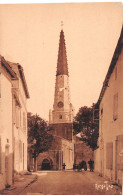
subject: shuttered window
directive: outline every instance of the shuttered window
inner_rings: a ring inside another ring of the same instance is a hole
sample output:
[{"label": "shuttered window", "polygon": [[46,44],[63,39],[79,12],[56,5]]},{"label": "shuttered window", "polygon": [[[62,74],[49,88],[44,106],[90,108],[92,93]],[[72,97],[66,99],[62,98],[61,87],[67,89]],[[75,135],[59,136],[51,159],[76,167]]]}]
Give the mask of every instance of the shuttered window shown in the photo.
[{"label": "shuttered window", "polygon": [[19,140],[19,148],[20,160],[22,163],[22,142],[23,141]]},{"label": "shuttered window", "polygon": [[112,169],[113,163],[113,143],[111,142],[109,143],[107,143],[106,146],[106,169]]},{"label": "shuttered window", "polygon": [[1,137],[0,139],[0,174],[1,172],[1,167],[2,159],[2,155],[1,142]]},{"label": "shuttered window", "polygon": [[0,99],[1,97],[1,71],[0,73]]},{"label": "shuttered window", "polygon": [[26,131],[26,115],[24,111],[23,114],[23,130]]},{"label": "shuttered window", "polygon": [[118,93],[114,95],[114,99],[113,108],[113,120],[117,120],[118,116]]}]

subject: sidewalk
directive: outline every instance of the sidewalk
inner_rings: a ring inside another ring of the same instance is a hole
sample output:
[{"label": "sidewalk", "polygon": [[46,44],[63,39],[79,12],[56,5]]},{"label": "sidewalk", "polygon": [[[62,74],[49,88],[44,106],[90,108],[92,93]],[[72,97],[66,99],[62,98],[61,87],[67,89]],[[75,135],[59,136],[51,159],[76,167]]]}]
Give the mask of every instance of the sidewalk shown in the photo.
[{"label": "sidewalk", "polygon": [[0,195],[6,194],[9,195],[7,194],[12,195],[20,195],[18,194],[22,193],[23,190],[37,180],[37,174],[35,173],[27,173],[25,174],[16,176],[14,184],[10,186],[12,187],[8,188],[7,188],[1,191],[0,190]]}]

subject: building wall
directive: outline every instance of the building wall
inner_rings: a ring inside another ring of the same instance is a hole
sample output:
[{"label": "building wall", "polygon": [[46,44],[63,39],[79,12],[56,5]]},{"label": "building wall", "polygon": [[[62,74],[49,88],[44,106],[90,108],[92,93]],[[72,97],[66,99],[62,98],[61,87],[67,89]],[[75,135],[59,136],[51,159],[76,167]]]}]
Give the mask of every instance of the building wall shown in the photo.
[{"label": "building wall", "polygon": [[100,111],[99,132],[99,136],[100,156],[100,171],[102,175],[109,177],[109,178],[114,180],[121,184],[121,170],[123,162],[121,162],[122,155],[121,157],[119,157],[119,153],[123,150],[122,138],[123,134],[123,85],[122,87],[123,81],[123,48],[122,51],[119,57],[116,65],[112,73],[107,87],[104,95],[100,104]]},{"label": "building wall", "polygon": [[72,169],[73,168],[74,160],[74,143],[71,141],[65,140],[67,139],[62,139],[62,145],[63,159],[63,163],[65,163],[66,167],[64,168],[68,169]]},{"label": "building wall", "polygon": [[78,164],[83,161],[86,161],[87,166],[89,169],[88,162],[90,159],[94,159],[94,154],[92,150],[88,145],[87,147],[87,144],[81,141],[80,140],[80,139],[76,137],[75,139],[76,139],[74,150],[75,162],[77,164]]},{"label": "building wall", "polygon": [[91,159],[89,158],[93,159],[93,152],[91,148],[84,143],[79,143],[81,144],[75,144],[75,158],[76,164],[79,164],[82,160],[86,161],[87,165],[89,163],[87,162]]},{"label": "building wall", "polygon": [[99,162],[100,156],[100,149],[99,148],[95,150],[94,153],[94,170],[99,173],[100,173],[100,160]]},{"label": "building wall", "polygon": [[61,151],[56,149],[57,150],[50,150],[46,152],[40,153],[37,159],[37,170],[41,170],[43,169],[42,166],[43,161],[46,159],[50,162],[50,166],[51,168],[49,169],[54,170],[62,169],[61,168],[60,163],[59,163],[61,155]]},{"label": "building wall", "polygon": [[[8,63],[3,57],[1,57],[0,70],[0,190],[1,190],[6,187],[4,186],[11,185],[14,181],[14,171],[19,172],[23,170],[27,170],[27,118],[26,101],[26,97],[22,83],[22,81],[20,77],[19,76],[18,72],[15,73]],[[16,65],[16,71],[19,71],[18,70],[18,65]],[[16,76],[18,76],[18,80]],[[14,78],[14,80],[11,79]]]},{"label": "building wall", "polygon": [[11,86],[11,82],[8,74],[3,70],[1,74],[0,75],[1,93],[0,102],[0,189],[2,189],[6,186],[4,185],[11,185],[12,183],[12,158],[13,154],[12,147],[12,99]]},{"label": "building wall", "polygon": [[[13,95],[13,119],[14,137],[14,169],[15,173],[18,173],[22,171],[27,170],[27,116],[26,101],[26,97],[24,91],[24,90],[21,79],[19,77],[19,80],[13,82],[13,87],[19,86],[17,90],[16,88],[17,100]],[[18,105],[17,98],[19,100],[19,104]]]},{"label": "building wall", "polygon": [[52,124],[52,126],[54,131],[53,132],[53,136],[55,137],[55,141],[54,139],[52,146],[52,150],[55,150],[56,148],[61,151],[62,155],[60,158],[61,160],[60,159],[60,164],[59,169],[62,169],[62,164],[65,163],[66,167],[64,168],[68,169],[72,169],[73,168],[74,160],[74,146],[72,134],[73,134],[72,123],[58,123],[56,124]]},{"label": "building wall", "polygon": [[56,124],[50,124],[50,126],[52,129],[52,134],[65,139],[69,140],[73,141],[72,140],[73,135],[72,137],[73,131],[72,130],[73,124],[71,123],[58,123]]},{"label": "building wall", "polygon": [[[56,170],[62,170],[63,166],[62,166],[64,162],[66,166],[64,167],[67,169],[71,169],[73,168],[74,160],[74,143],[71,141],[65,139],[59,136],[55,136],[54,134],[54,136],[51,148],[46,152],[40,153],[37,159],[37,166],[38,170],[41,170],[42,168],[42,163],[44,159],[48,159],[52,164],[53,165],[51,169]],[[33,166],[33,161],[32,164]]]}]

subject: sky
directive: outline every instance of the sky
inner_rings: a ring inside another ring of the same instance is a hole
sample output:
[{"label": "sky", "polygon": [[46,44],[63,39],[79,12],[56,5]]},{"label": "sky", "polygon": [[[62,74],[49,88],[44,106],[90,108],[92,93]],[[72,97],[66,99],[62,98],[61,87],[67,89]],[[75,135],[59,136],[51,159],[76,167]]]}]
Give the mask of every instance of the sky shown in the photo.
[{"label": "sky", "polygon": [[70,92],[71,96],[71,102],[75,109],[76,114],[81,106],[90,106],[97,101],[107,72],[121,31],[123,20],[122,22],[123,16],[122,3],[116,2],[103,2],[89,3],[55,3],[21,4],[0,4],[0,53],[6,60],[21,64],[24,70],[25,75],[28,88],[30,94],[30,98],[27,103],[28,111],[34,114],[38,114],[43,118],[47,120],[49,119],[49,109],[53,108],[55,85],[57,61],[58,56],[59,38],[61,27],[61,21],[63,21],[63,29],[65,36],[69,75]]}]

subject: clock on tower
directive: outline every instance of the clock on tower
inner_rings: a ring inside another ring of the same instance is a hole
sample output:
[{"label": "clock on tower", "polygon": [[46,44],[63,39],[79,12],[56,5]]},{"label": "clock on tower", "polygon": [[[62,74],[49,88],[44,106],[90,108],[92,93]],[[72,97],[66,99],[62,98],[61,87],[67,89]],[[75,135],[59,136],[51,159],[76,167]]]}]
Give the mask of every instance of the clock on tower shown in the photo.
[{"label": "clock on tower", "polygon": [[57,105],[59,108],[62,108],[64,105],[62,101],[59,101]]}]

